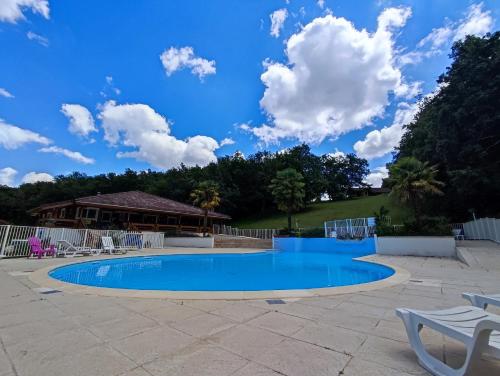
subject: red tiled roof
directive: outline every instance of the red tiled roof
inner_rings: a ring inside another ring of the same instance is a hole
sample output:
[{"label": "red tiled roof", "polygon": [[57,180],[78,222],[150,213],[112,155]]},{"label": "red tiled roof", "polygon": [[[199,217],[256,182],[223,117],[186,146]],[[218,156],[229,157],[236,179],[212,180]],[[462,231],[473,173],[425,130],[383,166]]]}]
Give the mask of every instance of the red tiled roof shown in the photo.
[{"label": "red tiled roof", "polygon": [[[170,213],[175,214],[182,214],[200,216],[204,216],[204,211],[197,207],[139,191],[119,192],[121,193],[102,194],[91,196],[78,198],[73,201],[67,201],[56,203],[43,205],[35,211],[49,207],[59,206],[59,204],[66,206],[71,203],[84,205],[115,208],[129,209]],[[230,219],[231,217],[221,213],[215,212],[209,212],[209,217],[213,218]]]}]

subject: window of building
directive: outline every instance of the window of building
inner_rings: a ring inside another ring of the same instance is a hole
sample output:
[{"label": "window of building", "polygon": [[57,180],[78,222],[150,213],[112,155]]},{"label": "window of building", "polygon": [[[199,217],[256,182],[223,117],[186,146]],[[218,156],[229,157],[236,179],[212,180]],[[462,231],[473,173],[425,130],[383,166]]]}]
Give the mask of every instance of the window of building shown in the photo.
[{"label": "window of building", "polygon": [[101,214],[101,220],[104,222],[111,222],[112,216],[112,212],[107,211],[103,211]]},{"label": "window of building", "polygon": [[149,224],[155,224],[156,222],[157,217],[153,215],[144,215],[144,223]]},{"label": "window of building", "polygon": [[61,208],[59,214],[59,218],[64,219],[66,218],[66,208]]},{"label": "window of building", "polygon": [[170,217],[170,215],[167,219],[167,224],[172,225],[176,225],[178,224],[178,220],[177,217]]},{"label": "window of building", "polygon": [[80,216],[84,219],[96,220],[97,219],[98,209],[96,208],[84,208],[82,211],[82,215]]}]

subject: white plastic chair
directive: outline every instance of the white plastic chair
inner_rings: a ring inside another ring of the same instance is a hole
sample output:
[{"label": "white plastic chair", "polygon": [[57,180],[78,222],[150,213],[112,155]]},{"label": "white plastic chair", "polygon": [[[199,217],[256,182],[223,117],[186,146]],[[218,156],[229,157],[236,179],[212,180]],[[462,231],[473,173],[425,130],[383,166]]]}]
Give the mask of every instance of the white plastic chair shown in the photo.
[{"label": "white plastic chair", "polygon": [[112,237],[102,237],[102,242],[103,250],[104,252],[108,252],[111,254],[116,254],[120,253],[123,254],[127,252],[127,249],[123,247],[115,247]]},{"label": "white plastic chair", "polygon": [[[500,316],[487,312],[480,308],[469,306],[461,306],[449,309],[433,311],[420,311],[402,308],[396,310],[396,314],[403,320],[411,346],[417,355],[420,365],[432,374],[438,376],[458,376],[465,375],[480,358],[481,354],[485,353],[500,360]],[[420,337],[419,332],[425,326],[464,343],[467,351],[466,360],[461,368],[455,369],[447,365],[431,355],[426,351]]]},{"label": "white plastic chair", "polygon": [[488,305],[493,305],[499,307],[500,307],[500,294],[491,294],[485,295],[469,293],[464,293],[463,292],[462,297],[470,301],[472,305],[484,309],[486,309]]}]

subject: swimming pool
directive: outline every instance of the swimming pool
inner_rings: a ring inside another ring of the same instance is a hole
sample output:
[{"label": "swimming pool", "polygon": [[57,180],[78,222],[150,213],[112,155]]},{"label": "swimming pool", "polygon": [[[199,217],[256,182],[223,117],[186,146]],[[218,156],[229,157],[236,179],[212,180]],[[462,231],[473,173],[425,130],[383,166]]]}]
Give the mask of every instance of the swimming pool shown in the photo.
[{"label": "swimming pool", "polygon": [[389,277],[394,274],[394,270],[386,266],[352,259],[360,256],[359,252],[326,252],[268,251],[248,254],[186,254],[129,257],[86,262],[67,265],[52,270],[49,275],[57,280],[81,285],[122,289],[184,291],[251,291],[307,289],[353,285],[381,280]]}]

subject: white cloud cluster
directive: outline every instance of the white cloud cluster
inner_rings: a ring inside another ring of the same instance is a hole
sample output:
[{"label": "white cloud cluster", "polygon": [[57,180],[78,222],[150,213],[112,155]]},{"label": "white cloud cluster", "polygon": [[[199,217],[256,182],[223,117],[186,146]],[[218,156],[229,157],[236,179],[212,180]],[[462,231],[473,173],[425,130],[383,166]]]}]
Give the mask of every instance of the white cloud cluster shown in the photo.
[{"label": "white cloud cluster", "polygon": [[41,35],[35,33],[31,31],[28,31],[26,35],[29,40],[33,40],[34,41],[45,47],[48,47],[49,45],[49,40],[45,37]]},{"label": "white cloud cluster", "polygon": [[2,119],[0,119],[0,146],[1,146],[8,150],[13,150],[18,148],[26,144],[31,143],[36,143],[44,145],[47,145],[51,143],[51,140],[35,132],[12,125],[7,123]]},{"label": "white cloud cluster", "polygon": [[18,172],[14,169],[10,167],[8,167],[0,169],[0,187],[1,185],[8,186],[13,186],[14,184],[14,180]]},{"label": "white cloud cluster", "polygon": [[162,64],[168,77],[175,72],[184,68],[191,69],[191,73],[202,79],[207,75],[216,74],[215,60],[210,60],[196,56],[192,47],[186,46],[187,47],[178,48],[172,47],[162,53],[160,57]]},{"label": "white cloud cluster", "polygon": [[69,120],[69,124],[68,129],[70,133],[80,136],[85,137],[89,136],[89,134],[93,132],[97,132],[92,115],[88,109],[78,104],[63,104],[61,107],[61,111]]},{"label": "white cloud cluster", "polygon": [[272,36],[276,38],[278,38],[286,20],[288,16],[288,12],[287,9],[283,8],[275,11],[269,16],[271,21],[270,34]]},{"label": "white cloud cluster", "polygon": [[51,175],[47,173],[28,172],[24,177],[23,177],[21,182],[24,184],[33,184],[39,182],[53,182],[55,178]]},{"label": "white cloud cluster", "polygon": [[133,151],[116,153],[119,158],[134,158],[149,163],[154,166],[165,169],[178,166],[182,163],[188,166],[198,165],[202,166],[217,160],[214,151],[220,147],[216,140],[210,137],[198,135],[184,140],[180,140],[171,135],[170,122],[147,104],[127,104],[119,105],[112,101],[108,101],[103,106],[98,116],[101,120],[105,140],[112,145],[121,145],[136,149]]},{"label": "white cloud cluster", "polygon": [[38,13],[48,20],[50,11],[49,6],[48,0],[0,0],[0,21],[6,22],[15,23],[19,20],[24,20],[25,18],[23,11],[27,9],[31,10],[34,13]]},{"label": "white cloud cluster", "polygon": [[83,155],[79,152],[73,151],[63,148],[56,146],[50,146],[48,147],[44,147],[38,150],[39,152],[48,153],[58,154],[63,155],[77,162],[84,164],[91,164],[95,163],[95,160],[91,158],[87,157]]},{"label": "white cloud cluster", "polygon": [[8,98],[14,98],[14,95],[12,94],[4,88],[1,88],[0,86],[0,96],[2,96]]},{"label": "white cloud cluster", "polygon": [[445,52],[449,47],[450,43],[463,39],[468,35],[473,35],[482,36],[492,31],[493,25],[493,19],[490,10],[483,10],[484,4],[482,3],[470,5],[465,15],[462,19],[457,22],[447,22],[444,26],[434,29],[417,44],[417,49],[400,56],[399,60],[401,65],[412,64],[418,64],[424,59]]},{"label": "white cloud cluster", "polygon": [[364,140],[357,141],[353,147],[359,157],[364,158],[369,160],[380,157],[394,150],[395,147],[398,146],[403,134],[403,126],[411,122],[417,112],[419,107],[419,103],[408,104],[404,102],[400,102],[394,116],[394,120],[391,126],[382,128],[381,130],[373,130],[366,135]]},{"label": "white cloud cluster", "polygon": [[317,0],[317,5],[322,9],[323,9],[325,4],[325,0]]},{"label": "white cloud cluster", "polygon": [[229,138],[224,138],[224,139],[220,141],[219,146],[222,147],[227,145],[231,145],[235,144],[235,141],[233,139]]},{"label": "white cloud cluster", "polygon": [[364,181],[366,183],[376,188],[381,187],[383,179],[388,177],[388,171],[386,167],[378,167],[374,169],[374,171],[367,175],[367,176]]},{"label": "white cloud cluster", "polygon": [[[394,62],[394,45],[393,30],[404,25],[411,14],[410,8],[388,8],[379,15],[377,30],[373,33],[356,29],[353,24],[344,18],[329,15],[315,19],[287,41],[286,52],[288,59],[287,64],[265,62],[265,72],[260,77],[266,88],[260,104],[267,114],[269,123],[258,127],[245,127],[252,133],[265,143],[275,143],[284,138],[296,138],[302,142],[315,143],[321,142],[327,137],[336,137],[352,130],[359,129],[371,123],[374,118],[383,114],[388,101],[388,93],[399,91],[404,83],[402,74]],[[413,84],[408,84],[407,93]]]}]

